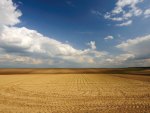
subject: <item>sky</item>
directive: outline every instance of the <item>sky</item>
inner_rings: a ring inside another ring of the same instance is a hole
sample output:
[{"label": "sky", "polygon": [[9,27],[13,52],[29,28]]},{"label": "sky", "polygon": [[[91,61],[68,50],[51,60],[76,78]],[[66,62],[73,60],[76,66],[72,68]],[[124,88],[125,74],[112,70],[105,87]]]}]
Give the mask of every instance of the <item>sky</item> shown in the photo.
[{"label": "sky", "polygon": [[107,68],[130,67],[141,67],[150,66],[150,0],[0,0],[0,67],[3,68]]}]

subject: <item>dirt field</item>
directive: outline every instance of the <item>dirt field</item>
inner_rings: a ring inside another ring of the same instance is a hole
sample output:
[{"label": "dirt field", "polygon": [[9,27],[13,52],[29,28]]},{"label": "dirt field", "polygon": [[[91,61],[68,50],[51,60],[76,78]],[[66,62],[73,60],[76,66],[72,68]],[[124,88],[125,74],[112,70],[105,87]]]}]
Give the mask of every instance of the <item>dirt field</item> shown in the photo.
[{"label": "dirt field", "polygon": [[73,74],[47,74],[49,73],[41,74],[30,74],[32,73],[24,74],[7,74],[7,75],[3,72],[0,76],[0,113],[150,113],[150,76],[138,75],[114,74],[87,74],[83,73]]}]

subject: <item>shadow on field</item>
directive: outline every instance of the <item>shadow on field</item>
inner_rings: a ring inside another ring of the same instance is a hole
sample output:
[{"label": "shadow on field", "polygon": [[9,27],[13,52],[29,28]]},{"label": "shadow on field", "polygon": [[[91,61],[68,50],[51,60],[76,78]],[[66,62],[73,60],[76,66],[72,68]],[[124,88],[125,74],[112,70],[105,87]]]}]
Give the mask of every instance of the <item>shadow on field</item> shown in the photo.
[{"label": "shadow on field", "polygon": [[0,71],[0,75],[5,75],[22,74],[74,74],[74,73],[78,74],[82,73],[89,74],[130,74],[135,75],[133,74],[138,75],[148,75],[146,76],[150,75],[150,67],[141,67],[137,68],[37,68],[39,69],[35,68],[22,68],[18,69],[12,68],[13,69],[1,68]]}]

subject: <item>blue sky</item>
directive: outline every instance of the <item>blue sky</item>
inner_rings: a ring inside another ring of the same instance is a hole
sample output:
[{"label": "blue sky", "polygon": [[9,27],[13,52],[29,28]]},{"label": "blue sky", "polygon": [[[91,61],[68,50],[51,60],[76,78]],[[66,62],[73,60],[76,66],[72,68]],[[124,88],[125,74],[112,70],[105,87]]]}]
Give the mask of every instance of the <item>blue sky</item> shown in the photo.
[{"label": "blue sky", "polygon": [[[47,1],[39,0],[21,0],[17,1],[13,1],[19,6],[18,8],[22,11],[23,15],[21,18],[22,24],[22,26],[25,26],[29,28],[38,30],[41,33],[47,36],[49,36],[54,37],[54,38],[63,42],[68,41],[73,44],[76,48],[84,48],[85,44],[86,43],[92,40],[96,40],[96,41],[101,44],[96,45],[101,47],[98,48],[104,50],[106,49],[109,50],[108,47],[110,43],[113,44],[118,42],[115,42],[121,39],[117,36],[119,35],[126,39],[131,38],[148,33],[150,33],[149,32],[148,28],[150,27],[144,24],[149,24],[150,20],[148,19],[144,19],[144,21],[139,16],[136,20],[136,18],[134,18],[135,20],[133,24],[127,27],[117,27],[113,25],[116,23],[109,20],[104,19],[103,15],[107,12],[111,11],[115,6],[115,4],[114,0],[94,0],[90,1],[84,0],[69,0],[71,1],[63,0],[45,0]],[[113,35],[116,39],[108,43],[103,38],[109,35]],[[92,14],[93,10],[98,11],[102,14],[100,15],[96,15]],[[140,23],[138,22],[141,21]]]},{"label": "blue sky", "polygon": [[[43,2],[42,0],[34,1],[28,0],[24,0],[20,2],[23,4],[19,7],[24,15],[24,16],[20,17],[25,26],[29,27],[29,28],[38,30],[38,31],[47,36],[51,36],[58,40],[63,41],[63,42],[68,41],[78,48],[79,47],[84,48],[85,44],[86,43],[92,40],[96,40],[100,42],[103,41],[104,43],[103,36],[104,38],[107,34],[108,30],[110,33],[113,32],[107,24],[109,24],[109,22],[104,19],[95,15],[94,15],[90,12],[97,6],[98,9],[102,5],[95,5],[103,3],[104,4],[103,2],[99,3],[99,0],[94,1],[80,0],[69,1],[65,0],[48,0]],[[110,7],[109,5],[106,7]],[[106,9],[105,6],[104,9]],[[69,2],[70,4],[67,3]]]},{"label": "blue sky", "polygon": [[148,50],[150,43],[150,1],[148,0],[78,0],[9,0],[2,0],[0,3],[1,7],[0,16],[1,17],[0,22],[1,27],[0,28],[0,39],[1,43],[0,50],[1,57],[0,58],[0,67],[119,67],[142,66],[150,66],[150,51]]}]

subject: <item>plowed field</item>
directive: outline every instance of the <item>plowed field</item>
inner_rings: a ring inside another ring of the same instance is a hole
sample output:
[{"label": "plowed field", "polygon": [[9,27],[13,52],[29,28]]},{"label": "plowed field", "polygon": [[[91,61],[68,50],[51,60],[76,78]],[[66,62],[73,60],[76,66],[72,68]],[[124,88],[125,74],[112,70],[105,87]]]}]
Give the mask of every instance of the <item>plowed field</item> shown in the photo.
[{"label": "plowed field", "polygon": [[150,113],[150,76],[134,75],[109,74],[86,74],[31,74],[25,75],[27,74],[11,75],[0,75],[0,113]]}]

